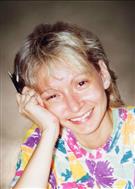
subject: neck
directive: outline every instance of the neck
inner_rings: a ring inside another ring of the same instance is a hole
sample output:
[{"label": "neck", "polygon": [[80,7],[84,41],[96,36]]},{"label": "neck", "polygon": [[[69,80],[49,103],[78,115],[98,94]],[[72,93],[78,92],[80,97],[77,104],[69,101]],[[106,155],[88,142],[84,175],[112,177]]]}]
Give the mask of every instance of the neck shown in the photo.
[{"label": "neck", "polygon": [[112,114],[111,110],[110,110],[106,112],[103,119],[100,124],[98,128],[93,132],[87,135],[81,135],[75,134],[76,137],[80,144],[87,148],[91,149],[95,149],[104,145],[111,135],[112,134],[113,126],[112,118]]}]

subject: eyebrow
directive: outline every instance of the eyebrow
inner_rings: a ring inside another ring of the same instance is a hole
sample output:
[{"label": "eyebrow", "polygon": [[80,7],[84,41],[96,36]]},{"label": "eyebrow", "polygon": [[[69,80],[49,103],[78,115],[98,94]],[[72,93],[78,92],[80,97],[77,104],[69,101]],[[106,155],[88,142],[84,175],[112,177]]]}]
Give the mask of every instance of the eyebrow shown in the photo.
[{"label": "eyebrow", "polygon": [[45,94],[43,93],[46,93],[53,90],[53,91],[57,89],[50,88],[46,88],[45,90],[44,88],[44,91],[40,93],[41,96]]},{"label": "eyebrow", "polygon": [[[91,73],[87,71],[84,71],[84,72],[76,74],[73,79],[74,80],[78,77],[82,75],[87,75]],[[44,90],[40,95],[42,95],[46,92],[52,90],[57,91],[57,89],[49,87],[45,89]],[[61,79],[63,78],[58,78],[54,76],[52,77],[59,81],[63,80]]]}]

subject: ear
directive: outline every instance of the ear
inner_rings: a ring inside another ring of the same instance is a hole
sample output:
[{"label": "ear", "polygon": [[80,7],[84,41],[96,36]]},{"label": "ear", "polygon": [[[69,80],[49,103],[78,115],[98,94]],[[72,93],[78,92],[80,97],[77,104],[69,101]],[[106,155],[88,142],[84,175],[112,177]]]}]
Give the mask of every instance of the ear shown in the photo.
[{"label": "ear", "polygon": [[100,75],[103,82],[104,89],[108,89],[110,85],[111,79],[111,77],[106,65],[104,61],[103,60],[99,60],[98,63],[98,64],[100,68]]}]

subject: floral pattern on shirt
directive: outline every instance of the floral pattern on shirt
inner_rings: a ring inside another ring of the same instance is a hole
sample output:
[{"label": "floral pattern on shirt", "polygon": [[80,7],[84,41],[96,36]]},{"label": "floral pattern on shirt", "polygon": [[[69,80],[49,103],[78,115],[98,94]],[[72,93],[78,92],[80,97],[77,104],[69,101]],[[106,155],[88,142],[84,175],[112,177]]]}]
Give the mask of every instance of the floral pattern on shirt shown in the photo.
[{"label": "floral pattern on shirt", "polygon": [[[113,115],[113,123],[114,127],[112,135],[102,147],[93,150],[87,149],[80,145],[73,134],[69,129],[63,129],[63,133],[59,138],[56,144],[52,161],[52,165],[49,179],[48,184],[48,189],[88,189],[103,189],[107,188],[126,189],[135,189],[135,107],[123,107],[115,109],[117,108],[112,109]],[[31,156],[34,151],[40,140],[41,136],[40,130],[34,125],[32,129],[28,131],[23,144],[21,146],[21,152],[20,152],[16,167],[16,174],[13,180],[11,185],[14,186],[17,181],[23,173],[24,170]]]}]

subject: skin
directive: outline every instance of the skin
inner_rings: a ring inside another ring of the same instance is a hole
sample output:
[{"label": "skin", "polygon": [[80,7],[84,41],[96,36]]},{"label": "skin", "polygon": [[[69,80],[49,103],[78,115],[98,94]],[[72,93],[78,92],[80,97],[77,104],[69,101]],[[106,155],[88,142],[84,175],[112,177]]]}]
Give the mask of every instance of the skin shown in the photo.
[{"label": "skin", "polygon": [[22,94],[23,95],[17,94],[17,102],[19,107],[19,111],[21,114],[37,124],[41,128],[42,136],[38,146],[26,168],[22,176],[19,180],[16,185],[13,189],[30,188],[47,188],[48,179],[52,160],[52,156],[54,147],[61,129],[62,128],[69,128],[74,134],[80,143],[88,148],[96,148],[104,144],[112,132],[112,127],[111,114],[109,110],[107,110],[107,98],[105,93],[105,89],[109,88],[110,82],[110,76],[105,65],[103,61],[99,61],[100,71],[99,73],[91,64],[89,72],[85,69],[79,69],[75,68],[73,69],[69,66],[65,66],[65,64],[57,69],[54,68],[52,73],[47,77],[44,71],[44,67],[41,68],[38,75],[38,81],[36,90],[26,87],[24,87]]},{"label": "skin", "polygon": [[[90,70],[80,69],[73,69],[67,66],[60,67],[56,69],[54,69],[52,73],[49,77],[45,78],[44,69],[42,68],[39,75],[38,80],[38,90],[41,96],[44,105],[52,114],[56,116],[59,121],[61,126],[71,129],[71,130],[79,141],[83,145],[90,148],[94,148],[102,145],[108,138],[112,131],[112,123],[109,109],[107,112],[107,100],[105,90],[109,87],[110,83],[110,76],[105,65],[103,61],[99,61],[100,69],[101,67],[101,72],[97,72],[97,70],[91,64]],[[101,138],[99,140],[97,143],[97,138]]]}]

